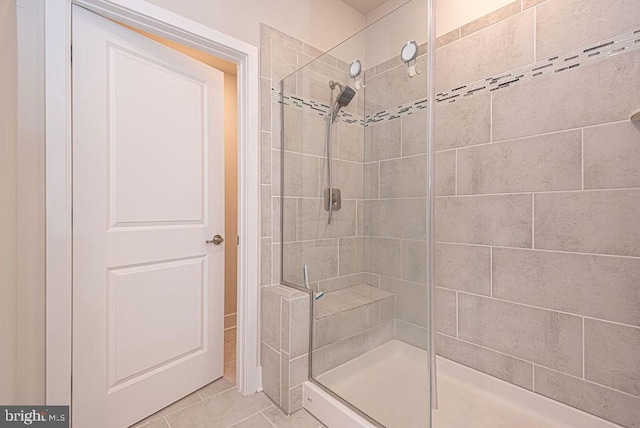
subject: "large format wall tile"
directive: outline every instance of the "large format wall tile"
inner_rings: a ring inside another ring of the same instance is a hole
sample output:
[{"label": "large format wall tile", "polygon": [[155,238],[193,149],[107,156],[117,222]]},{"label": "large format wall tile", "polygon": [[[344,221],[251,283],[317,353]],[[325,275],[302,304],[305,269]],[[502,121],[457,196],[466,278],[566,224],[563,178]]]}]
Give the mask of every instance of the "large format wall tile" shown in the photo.
[{"label": "large format wall tile", "polygon": [[362,332],[355,335],[317,350],[313,354],[313,358],[312,362],[313,368],[313,376],[316,377],[323,373],[349,361],[360,355],[364,352],[364,336]]},{"label": "large format wall tile", "polygon": [[435,280],[438,287],[448,288],[457,290],[466,291],[476,294],[491,295],[491,248],[483,246],[461,245],[456,244],[436,243],[435,248]]},{"label": "large format wall tile", "polygon": [[[333,177],[332,182],[332,186],[341,190],[341,196],[343,200],[348,199],[363,199],[364,195],[364,164],[348,161],[342,161],[334,159],[332,165],[332,173]],[[324,188],[328,187],[328,178],[324,178],[321,186]]]},{"label": "large format wall tile", "polygon": [[388,198],[401,198],[422,197],[426,197],[427,169],[427,161],[425,155],[420,155],[380,162],[380,179],[379,183],[381,199]]},{"label": "large format wall tile", "polygon": [[[289,174],[285,178],[284,187],[284,196],[320,197],[319,168],[319,158],[290,152],[284,152],[284,166]],[[273,192],[275,196],[279,194],[280,179],[278,170],[278,177],[276,183],[275,170],[273,180]],[[277,161],[272,162],[274,168],[280,168],[280,158],[278,157]]]},{"label": "large format wall tile", "polygon": [[429,343],[428,329],[424,327],[419,326],[397,319],[395,320],[395,338],[416,347],[426,350],[428,349]]},{"label": "large format wall tile", "polygon": [[632,327],[589,319],[585,319],[585,379],[640,397],[640,328]]},{"label": "large format wall tile", "polygon": [[310,295],[302,296],[303,297],[294,298],[289,301],[289,319],[283,318],[283,323],[288,323],[289,339],[289,357],[292,359],[299,357],[309,351],[309,332],[311,319],[310,312]]},{"label": "large format wall tile", "polygon": [[592,253],[634,256],[640,256],[640,224],[638,220],[638,208],[640,204],[640,189],[618,190],[540,194],[535,194],[535,248]]},{"label": "large format wall tile", "polygon": [[[394,107],[406,103],[424,98],[427,94],[427,78],[409,78],[404,64],[403,64],[367,79],[367,99],[366,101],[367,105],[378,106],[385,108]],[[427,70],[427,55],[422,55],[417,58],[419,68]],[[367,111],[367,115],[374,112]]]},{"label": "large format wall tile", "polygon": [[488,78],[530,63],[534,61],[534,16],[533,11],[527,11],[500,22],[490,27],[447,45],[437,50],[436,55],[436,92],[447,91],[478,80]]},{"label": "large format wall tile", "polygon": [[437,303],[435,313],[435,328],[437,332],[452,336],[456,336],[457,332],[457,303],[456,292],[454,291],[437,287],[435,293],[435,300]]},{"label": "large format wall tile", "polygon": [[427,271],[426,267],[427,253],[427,241],[403,240],[402,243],[402,278],[414,282],[427,283]]},{"label": "large format wall tile", "polygon": [[364,240],[364,265],[366,272],[397,278],[401,277],[402,258],[401,256],[402,252],[401,240],[397,239],[368,237]]},{"label": "large format wall tile", "polygon": [[349,337],[365,330],[371,326],[370,309],[368,305],[364,305],[354,309],[338,313],[334,315],[325,317],[315,322],[315,341],[314,345],[316,349],[324,347],[330,344]]},{"label": "large format wall tile", "polygon": [[380,162],[374,162],[365,164],[364,169],[364,199],[379,199],[379,172]]},{"label": "large format wall tile", "polygon": [[426,153],[428,126],[427,128],[428,119],[427,110],[417,110],[410,115],[401,117],[402,133],[402,156],[407,156]]},{"label": "large format wall tile", "polygon": [[394,338],[395,321],[392,319],[374,327],[368,330],[364,331],[364,339],[365,351],[367,352],[375,348],[380,346]]},{"label": "large format wall tile", "polygon": [[409,282],[382,276],[380,286],[384,290],[388,291],[396,295],[396,318],[421,327],[427,327],[428,314],[427,311],[427,287],[423,284]]},{"label": "large format wall tile", "polygon": [[640,187],[640,125],[629,121],[584,129],[584,183],[585,189],[634,187]]},{"label": "large format wall tile", "polygon": [[401,156],[401,138],[400,134],[401,124],[401,120],[395,119],[368,125],[365,129],[365,145],[364,149],[365,155],[365,162],[375,161],[379,160],[397,158]]},{"label": "large format wall tile", "polygon": [[465,294],[460,292],[458,296],[458,309],[459,313],[458,326],[458,337],[466,341],[571,374],[582,376],[582,319],[576,316],[504,302],[488,298]]},{"label": "large format wall tile", "polygon": [[[325,137],[326,135],[326,122],[324,118],[318,114],[309,112],[296,107],[284,106],[284,118],[283,120],[286,131],[284,138],[284,149],[288,151],[302,153],[309,155],[324,156],[326,149]],[[338,136],[337,128],[332,132],[332,136]],[[280,134],[275,136],[280,139]],[[335,137],[332,141],[336,142]]]},{"label": "large format wall tile", "polygon": [[464,25],[461,28],[461,37],[465,37],[489,26],[500,22],[520,12],[521,10],[521,1],[517,0],[513,2]]},{"label": "large format wall tile", "polygon": [[532,199],[531,195],[502,195],[494,196],[438,197],[435,204],[436,228],[435,234],[437,241],[460,243],[480,244],[530,248],[532,236],[531,231],[531,211]]},{"label": "large format wall tile", "polygon": [[[274,197],[272,202],[273,212],[273,223],[272,227],[273,233],[273,240],[276,242],[291,242],[296,240],[297,236],[298,212],[298,198],[284,198],[283,202],[280,197]],[[281,236],[281,225],[285,236]]]},{"label": "large format wall tile", "polygon": [[362,272],[364,263],[364,242],[362,237],[356,237],[354,238],[341,238],[339,241],[339,275],[342,276]]},{"label": "large format wall tile", "polygon": [[629,428],[640,428],[640,398],[635,397],[570,376],[540,367],[536,365],[534,369],[535,386],[534,391],[553,399],[567,404]]},{"label": "large format wall tile", "polygon": [[299,285],[303,285],[303,268],[304,264],[308,264],[309,281],[314,282],[335,277],[338,273],[338,239],[321,240],[289,243],[284,244],[283,258],[288,261],[284,265],[283,279],[291,283]]},{"label": "large format wall tile", "polygon": [[538,59],[543,59],[551,57],[572,49],[584,47],[618,35],[640,29],[640,9],[636,0],[554,0],[546,3],[537,8],[536,42]]},{"label": "large format wall tile", "polygon": [[338,152],[337,156],[339,159],[348,160],[356,162],[364,162],[364,129],[362,125],[358,124],[349,124],[345,122],[339,122],[339,139]]},{"label": "large format wall tile", "polygon": [[263,342],[261,345],[261,361],[263,368],[263,390],[275,403],[279,405],[281,401],[280,390],[280,354],[268,346]]},{"label": "large format wall tile", "polygon": [[365,202],[365,235],[381,237],[387,237],[409,239],[426,239],[426,198],[415,198],[411,199],[399,199],[371,200]]},{"label": "large format wall tile", "polygon": [[458,184],[458,194],[506,193],[580,189],[582,184],[581,131],[571,131],[467,148],[458,150]]},{"label": "large format wall tile", "polygon": [[637,289],[640,282],[640,259],[552,252],[544,251],[493,248],[493,296],[497,298],[571,313],[640,326],[640,294]]},{"label": "large format wall tile", "polygon": [[515,358],[441,334],[436,334],[436,352],[439,355],[501,379],[528,389],[533,389],[533,366],[531,363]]},{"label": "large format wall tile", "polygon": [[446,196],[455,195],[456,191],[456,153],[453,149],[448,151],[440,152],[435,154],[435,192],[436,196]]},{"label": "large format wall tile", "polygon": [[536,78],[493,92],[493,140],[496,141],[587,126],[628,119],[631,112],[638,108],[638,94],[640,90],[640,50],[621,54],[599,61],[585,64],[574,69]]},{"label": "large format wall tile", "polygon": [[261,288],[261,307],[271,309],[261,311],[261,340],[274,349],[280,350],[281,346],[280,320],[281,296],[278,287],[271,286]]},{"label": "large format wall tile", "polygon": [[[453,102],[441,102],[436,104],[435,111],[435,129],[434,133],[435,145],[435,150],[441,150],[468,146],[490,142],[491,138],[491,96],[489,92],[483,92],[469,97],[460,99]],[[403,146],[406,138],[403,133]]]},{"label": "large format wall tile", "polygon": [[271,44],[271,77],[276,87],[280,81],[292,73],[297,69],[297,54],[296,50],[272,39]]},{"label": "large format wall tile", "polygon": [[356,236],[356,201],[343,200],[341,209],[332,213],[332,220],[330,226],[328,223],[328,212],[324,208],[324,201],[321,199],[307,199],[299,198],[298,203],[298,240],[308,240],[334,238],[352,236]]}]

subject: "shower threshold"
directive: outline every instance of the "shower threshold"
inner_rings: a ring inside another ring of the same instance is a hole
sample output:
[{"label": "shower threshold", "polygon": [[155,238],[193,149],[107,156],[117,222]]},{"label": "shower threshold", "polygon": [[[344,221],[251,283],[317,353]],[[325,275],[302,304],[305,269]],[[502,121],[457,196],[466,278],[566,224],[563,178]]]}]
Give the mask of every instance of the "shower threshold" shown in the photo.
[{"label": "shower threshold", "polygon": [[[620,426],[581,411],[441,357],[437,357],[439,409],[433,412],[433,428],[442,428],[564,428],[575,427],[588,428],[611,428]],[[427,359],[427,352],[397,340],[393,340],[319,376],[317,381],[387,428],[429,428],[429,389]],[[372,425],[314,384],[308,381],[304,388],[304,407],[330,428],[366,428]]]}]

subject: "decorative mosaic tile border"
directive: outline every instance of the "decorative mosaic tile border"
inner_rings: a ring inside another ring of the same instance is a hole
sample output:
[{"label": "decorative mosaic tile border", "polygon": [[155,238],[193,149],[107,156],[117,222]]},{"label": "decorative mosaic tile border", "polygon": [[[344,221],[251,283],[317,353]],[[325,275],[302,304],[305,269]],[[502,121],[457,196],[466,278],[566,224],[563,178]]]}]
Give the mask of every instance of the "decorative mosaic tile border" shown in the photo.
[{"label": "decorative mosaic tile border", "polygon": [[[320,103],[311,99],[304,99],[301,97],[285,92],[283,97],[277,88],[271,88],[271,97],[272,101],[281,104],[284,102],[284,105],[289,106],[297,107],[305,111],[317,114],[321,116],[327,116],[330,111],[330,107],[324,103]],[[357,123],[362,124],[365,122],[361,119],[357,119],[351,112],[341,110],[338,119],[350,124]]]},{"label": "decorative mosaic tile border", "polygon": [[[436,94],[436,103],[447,102],[452,103],[459,99],[477,94],[481,92],[500,90],[521,82],[574,69],[591,62],[602,60],[612,56],[640,49],[640,29],[631,33],[627,33],[612,39],[598,43],[590,47],[572,50],[556,56],[495,76],[480,80],[443,92]],[[410,115],[417,111],[428,108],[428,98],[424,98],[366,116],[364,120],[355,118],[350,112],[340,111],[340,120],[350,123],[359,123],[365,126],[383,121],[391,120]],[[329,112],[329,106],[285,93],[282,98],[278,89],[272,87],[272,101],[298,107],[312,111],[322,116],[326,116]]]}]

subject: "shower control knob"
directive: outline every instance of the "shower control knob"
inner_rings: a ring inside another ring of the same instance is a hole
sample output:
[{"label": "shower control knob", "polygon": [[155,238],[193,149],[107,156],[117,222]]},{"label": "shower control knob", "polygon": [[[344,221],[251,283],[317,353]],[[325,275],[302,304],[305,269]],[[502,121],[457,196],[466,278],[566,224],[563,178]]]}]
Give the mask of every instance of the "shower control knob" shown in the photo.
[{"label": "shower control knob", "polygon": [[204,241],[208,244],[209,244],[213,243],[215,245],[220,245],[223,241],[224,243],[224,238],[220,235],[216,234],[213,238],[212,240],[208,240]]}]

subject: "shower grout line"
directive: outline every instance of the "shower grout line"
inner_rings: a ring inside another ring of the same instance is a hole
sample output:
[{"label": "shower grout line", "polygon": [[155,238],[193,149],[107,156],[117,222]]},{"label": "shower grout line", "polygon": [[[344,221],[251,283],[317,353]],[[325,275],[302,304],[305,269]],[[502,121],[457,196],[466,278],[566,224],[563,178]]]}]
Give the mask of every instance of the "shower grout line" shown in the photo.
[{"label": "shower grout line", "polygon": [[[597,318],[587,315],[569,312],[558,309],[554,309],[511,300],[508,300],[501,298],[476,293],[465,290],[456,290],[460,293],[482,298],[495,300],[503,303],[507,303],[545,311],[546,312],[552,312],[579,318],[589,319],[601,322],[614,324],[620,326],[631,328],[640,331],[640,326],[618,322],[600,318]],[[448,290],[455,290],[457,289],[445,288]],[[442,286],[437,288],[443,288]]]},{"label": "shower grout line", "polygon": [[586,364],[585,359],[586,352],[585,333],[585,319],[586,318],[582,317],[582,378],[586,380],[585,369]]},{"label": "shower grout line", "polygon": [[618,393],[637,400],[639,396],[602,384],[598,383],[594,381],[587,379],[583,379],[577,376],[548,367],[542,365],[534,362],[533,364],[538,367],[543,368],[550,371],[561,374],[568,377],[584,382],[588,384],[606,389],[610,391]]},{"label": "shower grout line", "polygon": [[618,124],[629,123],[629,118],[621,120],[617,120],[590,125],[576,127],[559,130],[555,130],[528,135],[502,139],[483,143],[479,143],[465,146],[444,148],[435,151],[436,154],[454,150],[461,150],[468,149],[490,145],[497,144],[514,142],[529,139],[547,136],[581,130]]},{"label": "shower grout line", "polygon": [[535,370],[536,364],[532,362],[531,361],[532,367],[532,391],[536,392],[535,391]]},{"label": "shower grout line", "polygon": [[535,193],[531,193],[531,225],[532,241],[531,245],[532,249],[535,249]]},{"label": "shower grout line", "polygon": [[459,294],[458,290],[455,290],[456,300],[456,338],[459,338]]},{"label": "shower grout line", "polygon": [[493,97],[494,93],[490,92],[489,102],[490,112],[490,121],[489,119],[490,130],[489,143],[493,143],[494,142],[493,135],[493,129],[494,125],[493,116]]},{"label": "shower grout line", "polygon": [[454,193],[456,197],[458,194],[458,181],[459,183],[458,176],[458,151],[459,150],[455,149],[455,157],[454,172],[455,188]]},{"label": "shower grout line", "polygon": [[[526,190],[515,192],[493,193],[482,193],[468,194],[448,195],[436,196],[437,199],[473,197],[494,196],[530,195],[532,194],[539,195],[565,193],[582,193],[605,192],[627,191],[640,189],[640,186],[633,186],[631,187],[605,188],[577,189],[555,190]],[[379,200],[413,199],[420,199],[420,197],[400,197],[396,198],[385,198]]]},{"label": "shower grout line", "polygon": [[[569,254],[591,256],[621,258],[635,260],[640,260],[640,256],[632,256],[609,254],[591,253],[572,251],[566,251],[550,249],[538,248],[513,247],[500,245],[482,244],[467,243],[450,241],[434,241],[438,244],[471,246],[478,247],[492,247],[500,249],[517,250],[525,251],[546,252],[565,254]],[[400,239],[398,238],[390,238],[393,239]]]},{"label": "shower grout line", "polygon": [[[639,396],[604,385],[587,379],[583,379],[575,375],[568,373],[525,359],[481,345],[477,343],[454,337],[438,331],[435,333],[445,336],[449,338],[458,340],[464,343],[501,355],[509,357],[522,362],[530,364],[533,366],[534,374],[534,389],[535,387],[535,368],[538,367],[582,381],[592,385],[600,387],[637,399]],[[479,371],[479,369],[474,369]],[[453,359],[449,358],[453,361]]]},{"label": "shower grout line", "polygon": [[585,190],[585,186],[584,184],[585,180],[584,157],[584,128],[582,128],[581,131],[581,182],[582,190]]},{"label": "shower grout line", "polygon": [[489,247],[490,251],[490,297],[493,297],[493,246]]}]

